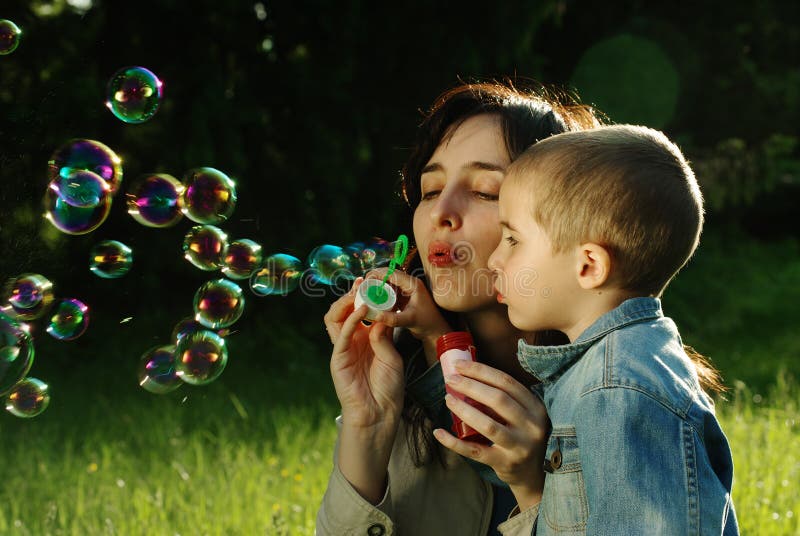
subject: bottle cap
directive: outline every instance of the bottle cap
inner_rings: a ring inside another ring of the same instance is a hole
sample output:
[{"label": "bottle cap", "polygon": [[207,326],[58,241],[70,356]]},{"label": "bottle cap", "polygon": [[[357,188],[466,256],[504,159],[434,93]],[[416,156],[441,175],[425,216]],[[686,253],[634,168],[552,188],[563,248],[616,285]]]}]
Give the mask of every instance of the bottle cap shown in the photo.
[{"label": "bottle cap", "polygon": [[366,279],[360,285],[357,292],[354,305],[356,309],[365,303],[369,309],[365,319],[369,321],[374,320],[380,312],[390,310],[395,306],[397,299],[395,290],[392,286],[377,279]]},{"label": "bottle cap", "polygon": [[460,348],[461,349],[466,349],[474,345],[473,339],[470,333],[466,331],[456,331],[447,333],[439,337],[436,342],[437,355],[440,355],[448,350]]}]

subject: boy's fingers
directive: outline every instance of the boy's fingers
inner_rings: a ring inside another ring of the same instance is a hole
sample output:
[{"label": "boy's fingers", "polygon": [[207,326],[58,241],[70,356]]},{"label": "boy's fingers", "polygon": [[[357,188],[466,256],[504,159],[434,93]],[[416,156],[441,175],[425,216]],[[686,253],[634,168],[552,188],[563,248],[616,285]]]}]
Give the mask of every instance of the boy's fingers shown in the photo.
[{"label": "boy's fingers", "polygon": [[[494,404],[501,401],[501,395],[496,391],[481,389],[479,385],[490,386],[506,394],[521,407],[529,407],[535,395],[527,388],[510,375],[500,370],[480,362],[464,360],[456,362],[456,369],[460,375],[477,380],[477,382],[464,382],[464,387],[460,386],[456,389],[473,398],[477,398],[471,394],[481,397],[480,402],[494,408]],[[474,389],[479,389],[473,393],[468,393],[462,390],[468,387]]]},{"label": "boy's fingers", "polygon": [[465,441],[459,439],[447,431],[441,428],[437,428],[433,432],[434,437],[444,446],[449,449],[468,458],[478,461],[485,464],[490,465],[488,458],[490,457],[491,447],[477,443]]}]

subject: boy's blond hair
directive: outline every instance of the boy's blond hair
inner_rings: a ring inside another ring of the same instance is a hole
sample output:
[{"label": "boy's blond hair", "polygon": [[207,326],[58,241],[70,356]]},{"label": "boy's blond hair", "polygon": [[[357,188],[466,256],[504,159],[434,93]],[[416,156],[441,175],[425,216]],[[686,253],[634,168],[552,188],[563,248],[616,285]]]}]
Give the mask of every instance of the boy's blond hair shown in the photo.
[{"label": "boy's blond hair", "polygon": [[539,142],[524,152],[508,170],[509,180],[528,189],[536,201],[533,216],[538,225],[549,235],[555,254],[587,242],[594,242],[607,248],[612,256],[612,283],[621,289],[659,297],[669,282],[692,255],[698,244],[704,218],[703,199],[693,172],[678,147],[661,132],[641,126],[616,125],[555,135]]}]

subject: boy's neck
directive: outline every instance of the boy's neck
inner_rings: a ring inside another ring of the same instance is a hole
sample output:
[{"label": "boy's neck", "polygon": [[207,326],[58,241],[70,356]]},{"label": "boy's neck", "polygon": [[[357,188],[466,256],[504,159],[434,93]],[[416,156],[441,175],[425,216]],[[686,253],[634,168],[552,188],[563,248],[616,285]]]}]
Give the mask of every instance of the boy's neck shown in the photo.
[{"label": "boy's neck", "polygon": [[571,326],[562,329],[569,339],[570,343],[574,342],[581,334],[602,316],[616,308],[625,301],[631,298],[638,297],[642,297],[641,293],[638,293],[616,289],[605,290],[603,289],[594,289],[586,291],[585,299],[580,300],[574,309],[578,312]]},{"label": "boy's neck", "polygon": [[466,324],[473,337],[476,346],[479,350],[478,355],[478,360],[483,363],[506,372],[525,385],[532,383],[535,379],[522,368],[517,357],[517,340],[523,336],[523,332],[515,328],[509,321],[506,307],[499,304],[482,310],[465,313],[463,317]]}]

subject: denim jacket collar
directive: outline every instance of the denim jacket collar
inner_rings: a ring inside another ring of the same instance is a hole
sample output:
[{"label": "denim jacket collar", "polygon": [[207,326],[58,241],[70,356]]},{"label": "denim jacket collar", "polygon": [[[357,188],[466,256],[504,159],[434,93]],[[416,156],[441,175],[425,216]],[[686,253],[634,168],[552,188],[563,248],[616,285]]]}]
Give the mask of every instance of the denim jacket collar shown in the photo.
[{"label": "denim jacket collar", "polygon": [[660,298],[640,297],[626,300],[617,307],[601,316],[591,325],[571,344],[556,346],[536,346],[527,344],[521,338],[518,343],[518,358],[522,367],[543,382],[551,380],[584,354],[592,345],[611,332],[631,324],[658,318],[663,316]]}]

